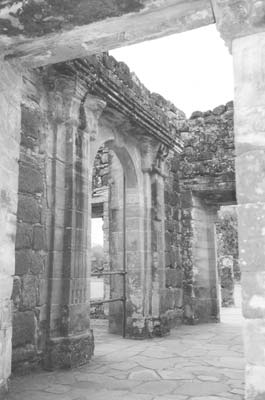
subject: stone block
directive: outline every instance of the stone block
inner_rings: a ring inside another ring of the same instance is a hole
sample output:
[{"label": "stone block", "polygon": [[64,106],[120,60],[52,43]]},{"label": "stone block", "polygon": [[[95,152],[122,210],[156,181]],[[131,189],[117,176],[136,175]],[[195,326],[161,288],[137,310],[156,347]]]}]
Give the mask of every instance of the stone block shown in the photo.
[{"label": "stone block", "polygon": [[60,368],[73,368],[84,364],[88,362],[91,358],[94,353],[94,340],[93,333],[94,332],[90,331],[82,335],[72,336],[71,337],[54,339],[49,342],[48,348],[45,354],[44,364],[45,368],[52,370]]},{"label": "stone block", "polygon": [[30,137],[36,140],[38,139],[40,134],[41,128],[41,116],[38,112],[37,108],[29,108],[24,105],[22,106],[21,119],[22,136],[26,137]]},{"label": "stone block", "polygon": [[213,109],[213,114],[218,115],[219,115],[223,114],[226,110],[226,106],[222,105],[219,106]]},{"label": "stone block", "polygon": [[15,307],[19,307],[19,306],[21,299],[21,278],[18,276],[14,276],[13,283],[13,287],[12,298],[14,306]]},{"label": "stone block", "polygon": [[36,250],[46,250],[47,246],[46,239],[46,235],[45,230],[43,226],[35,226],[33,230],[33,249]]},{"label": "stone block", "polygon": [[23,346],[29,343],[34,344],[36,339],[36,329],[37,327],[36,318],[33,311],[27,311],[23,312],[15,312],[13,316],[13,332],[12,343],[13,347]]},{"label": "stone block", "polygon": [[32,251],[27,249],[25,250],[18,250],[16,251],[15,262],[15,274],[19,276],[27,274],[31,267],[32,261]]},{"label": "stone block", "polygon": [[13,347],[12,352],[12,372],[17,375],[25,375],[36,371],[40,364],[40,354],[38,354],[37,350],[36,345],[31,344],[27,344],[22,347]]},{"label": "stone block", "polygon": [[12,301],[9,299],[4,299],[6,300],[2,300],[0,304],[0,330],[6,330],[10,328],[12,324],[11,322],[12,308]]},{"label": "stone block", "polygon": [[166,270],[166,287],[169,288],[174,288],[181,287],[182,285],[182,271],[178,269],[168,268]]},{"label": "stone block", "polygon": [[194,111],[191,116],[190,119],[194,119],[203,117],[203,113],[200,111]]},{"label": "stone block", "polygon": [[37,252],[32,252],[32,256],[30,270],[32,274],[36,275],[41,273],[44,271],[45,263],[45,257],[39,253]]},{"label": "stone block", "polygon": [[17,224],[16,239],[16,249],[20,249],[31,248],[32,244],[32,239],[33,235],[32,230],[32,226],[24,223],[19,223]]},{"label": "stone block", "polygon": [[33,197],[29,196],[19,195],[18,207],[17,216],[18,221],[21,221],[29,223],[39,223],[41,215],[40,208],[38,201]]},{"label": "stone block", "polygon": [[30,166],[20,165],[19,172],[19,192],[24,193],[42,193],[43,191],[43,177],[40,171],[32,166]]},{"label": "stone block", "polygon": [[31,275],[24,275],[22,279],[22,294],[21,298],[22,298],[21,306],[25,309],[33,309],[38,303],[38,280],[35,276]]}]

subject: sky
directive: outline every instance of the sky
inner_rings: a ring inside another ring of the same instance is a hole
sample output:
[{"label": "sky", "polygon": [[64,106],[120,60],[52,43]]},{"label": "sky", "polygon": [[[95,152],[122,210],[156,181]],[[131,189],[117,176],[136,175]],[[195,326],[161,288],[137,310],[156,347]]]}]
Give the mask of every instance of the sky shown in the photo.
[{"label": "sky", "polygon": [[110,52],[117,60],[125,62],[149,90],[160,94],[172,102],[189,117],[193,111],[205,111],[225,103],[233,99],[233,71],[232,58],[214,24],[206,27],[146,42],[117,49]]}]

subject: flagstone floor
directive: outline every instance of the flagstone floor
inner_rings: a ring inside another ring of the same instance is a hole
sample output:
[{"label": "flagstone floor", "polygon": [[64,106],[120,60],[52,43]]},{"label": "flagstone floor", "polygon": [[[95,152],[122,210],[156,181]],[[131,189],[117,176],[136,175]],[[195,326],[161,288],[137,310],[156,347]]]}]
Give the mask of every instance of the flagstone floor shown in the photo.
[{"label": "flagstone floor", "polygon": [[209,324],[193,326],[183,326],[172,331],[170,336],[151,340],[139,341],[124,339],[117,336],[104,333],[97,323],[95,327],[96,346],[95,354],[89,365],[71,371],[49,372],[34,373],[29,376],[12,378],[10,393],[5,400],[118,400],[122,399],[131,400],[240,400],[244,399],[243,380],[243,369],[244,365],[241,332],[241,318],[239,308],[223,310],[223,316],[221,324]]}]

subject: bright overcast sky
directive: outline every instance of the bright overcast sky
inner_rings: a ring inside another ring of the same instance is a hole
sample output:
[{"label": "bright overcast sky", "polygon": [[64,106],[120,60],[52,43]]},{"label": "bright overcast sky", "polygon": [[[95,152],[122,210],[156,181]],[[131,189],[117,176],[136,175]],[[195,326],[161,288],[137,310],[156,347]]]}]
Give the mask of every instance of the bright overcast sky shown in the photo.
[{"label": "bright overcast sky", "polygon": [[233,99],[233,78],[232,57],[229,53],[215,26],[213,25],[207,27],[178,34],[159,39],[121,48],[110,52],[117,60],[126,62],[132,72],[133,70],[139,78],[150,91],[159,93],[167,99],[171,101],[189,117],[192,112],[197,110],[204,111],[225,103]]}]

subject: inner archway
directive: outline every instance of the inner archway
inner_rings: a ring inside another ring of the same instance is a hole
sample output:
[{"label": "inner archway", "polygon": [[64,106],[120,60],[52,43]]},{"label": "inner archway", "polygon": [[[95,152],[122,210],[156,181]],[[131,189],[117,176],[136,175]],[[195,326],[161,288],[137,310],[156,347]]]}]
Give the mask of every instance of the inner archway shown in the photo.
[{"label": "inner archway", "polygon": [[[143,256],[141,236],[143,219],[140,204],[140,193],[136,171],[132,158],[124,147],[118,147],[113,140],[108,140],[98,147],[94,161],[92,184],[92,197],[91,201],[92,211],[92,228],[91,267],[92,274],[91,287],[91,307],[92,327],[108,330],[113,333],[125,336],[127,332],[127,322],[132,316],[137,307],[142,308],[142,298],[141,283],[143,279]],[[95,224],[99,225],[99,217],[103,220],[102,229],[103,243],[99,246],[93,246],[93,241],[100,241],[99,232],[95,234]],[[138,287],[138,300],[137,297],[137,290],[132,290],[131,282],[135,282],[134,288]],[[97,296],[94,295],[98,289]]]}]

